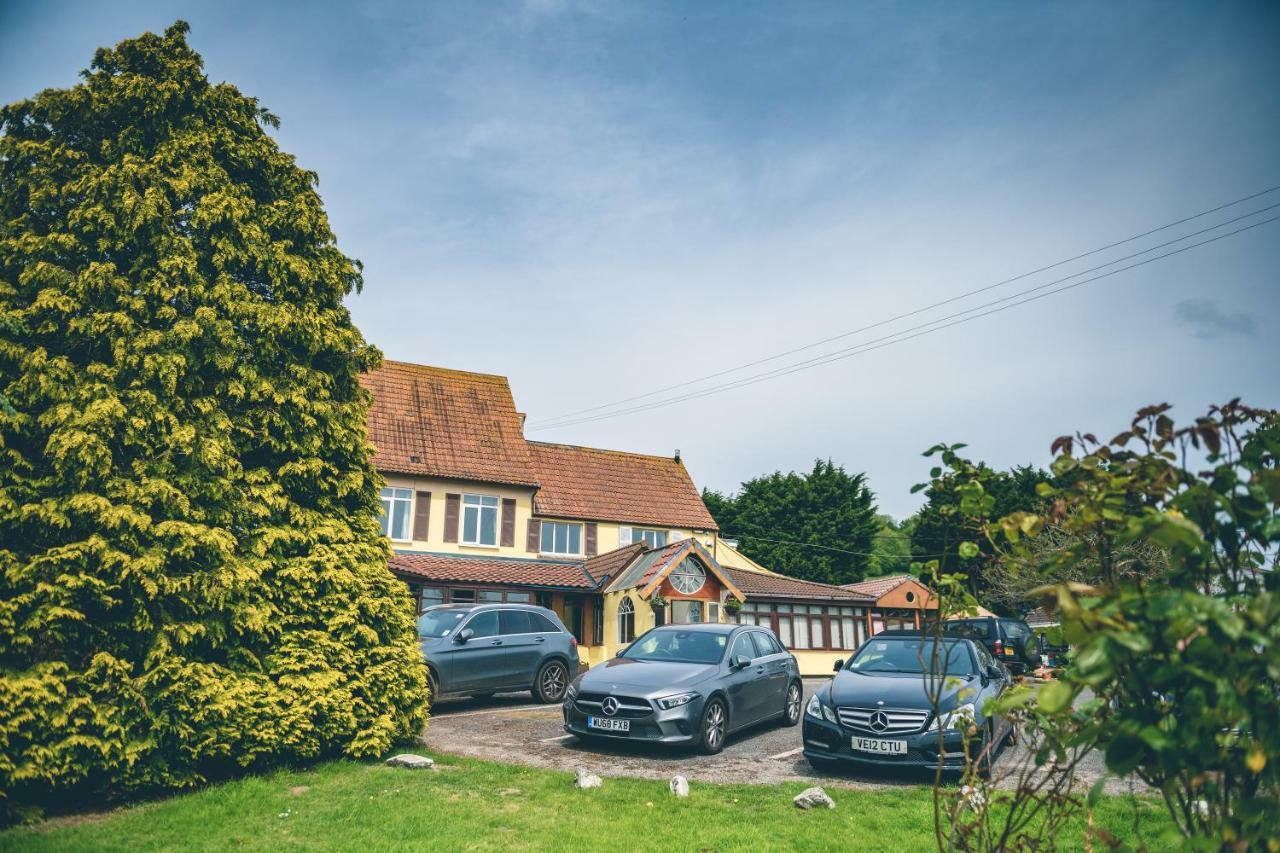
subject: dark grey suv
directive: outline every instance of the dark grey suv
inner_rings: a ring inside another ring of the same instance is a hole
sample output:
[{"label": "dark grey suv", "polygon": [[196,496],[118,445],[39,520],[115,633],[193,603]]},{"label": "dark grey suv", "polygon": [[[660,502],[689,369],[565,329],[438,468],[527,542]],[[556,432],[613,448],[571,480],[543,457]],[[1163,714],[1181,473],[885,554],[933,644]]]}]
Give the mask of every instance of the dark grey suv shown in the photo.
[{"label": "dark grey suv", "polygon": [[708,755],[722,750],[729,732],[779,717],[788,726],[800,722],[802,687],[796,659],[767,630],[751,626],[707,623],[657,627],[645,633],[616,657],[582,675],[571,686],[563,706],[565,730],[582,738],[608,737],[668,744],[693,744]]},{"label": "dark grey suv", "polygon": [[577,676],[579,665],[577,642],[552,610],[535,606],[510,604],[440,605],[428,608],[418,619],[420,645],[428,664],[431,698],[465,695],[484,696],[500,691],[530,690],[536,699],[547,704],[562,701],[568,684]]}]

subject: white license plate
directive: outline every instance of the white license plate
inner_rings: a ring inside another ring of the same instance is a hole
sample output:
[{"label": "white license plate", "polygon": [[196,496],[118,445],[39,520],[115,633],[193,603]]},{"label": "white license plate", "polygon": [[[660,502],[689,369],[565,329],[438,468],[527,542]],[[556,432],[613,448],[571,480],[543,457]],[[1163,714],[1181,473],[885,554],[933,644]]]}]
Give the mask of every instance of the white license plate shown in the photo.
[{"label": "white license plate", "polygon": [[853,737],[851,745],[853,750],[863,752],[885,754],[906,754],[907,750],[906,741],[896,740],[886,740],[858,737]]},{"label": "white license plate", "polygon": [[587,719],[587,726],[594,729],[612,731],[629,732],[630,728],[630,721],[624,719],[604,718],[589,716]]}]

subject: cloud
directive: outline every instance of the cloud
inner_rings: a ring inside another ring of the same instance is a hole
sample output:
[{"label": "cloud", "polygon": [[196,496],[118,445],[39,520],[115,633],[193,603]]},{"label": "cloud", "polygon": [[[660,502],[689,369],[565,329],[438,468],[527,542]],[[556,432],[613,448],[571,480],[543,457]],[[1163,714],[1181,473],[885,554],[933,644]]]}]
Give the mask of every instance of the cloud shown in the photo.
[{"label": "cloud", "polygon": [[1227,314],[1220,309],[1216,300],[1206,299],[1187,299],[1175,304],[1174,311],[1176,319],[1193,330],[1196,337],[1203,338],[1213,338],[1222,335],[1237,335],[1252,336],[1255,330],[1254,317],[1242,312]]}]

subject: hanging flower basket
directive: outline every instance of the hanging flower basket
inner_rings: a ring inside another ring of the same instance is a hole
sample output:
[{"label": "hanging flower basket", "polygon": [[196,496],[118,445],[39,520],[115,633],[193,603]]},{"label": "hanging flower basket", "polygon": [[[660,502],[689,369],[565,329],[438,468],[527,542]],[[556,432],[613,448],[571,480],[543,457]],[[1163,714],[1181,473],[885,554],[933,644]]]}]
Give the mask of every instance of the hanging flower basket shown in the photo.
[{"label": "hanging flower basket", "polygon": [[668,603],[666,599],[659,593],[654,593],[649,600],[650,606],[656,609],[665,609]]},{"label": "hanging flower basket", "polygon": [[736,616],[740,611],[742,606],[742,602],[735,598],[729,598],[724,603],[723,608],[726,613],[731,616]]}]

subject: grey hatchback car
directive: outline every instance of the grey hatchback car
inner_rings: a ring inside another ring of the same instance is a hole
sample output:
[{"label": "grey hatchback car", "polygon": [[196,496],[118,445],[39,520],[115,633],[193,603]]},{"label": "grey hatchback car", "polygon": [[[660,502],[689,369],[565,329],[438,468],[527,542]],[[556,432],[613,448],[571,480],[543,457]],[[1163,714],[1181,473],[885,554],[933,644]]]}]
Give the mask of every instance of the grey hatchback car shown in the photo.
[{"label": "grey hatchback car", "polygon": [[530,690],[536,700],[546,703],[560,702],[579,669],[578,643],[552,610],[530,605],[507,604],[447,605],[428,607],[418,618],[419,641],[428,665],[431,698],[454,696],[487,696],[499,691]]},{"label": "grey hatchback car", "polygon": [[751,626],[706,623],[657,627],[645,633],[614,658],[579,677],[569,688],[563,707],[565,730],[583,739],[605,737],[669,744],[694,744],[706,755],[721,752],[729,732],[780,717],[785,725],[793,726],[800,722],[802,687],[796,659],[767,630]]}]

